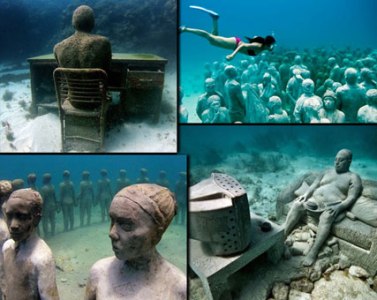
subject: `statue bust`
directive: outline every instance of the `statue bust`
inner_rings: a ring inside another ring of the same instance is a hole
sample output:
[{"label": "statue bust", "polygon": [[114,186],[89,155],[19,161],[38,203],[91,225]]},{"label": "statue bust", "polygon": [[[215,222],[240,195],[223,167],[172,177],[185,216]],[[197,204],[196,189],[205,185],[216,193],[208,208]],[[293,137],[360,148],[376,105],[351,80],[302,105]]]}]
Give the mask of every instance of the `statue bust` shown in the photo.
[{"label": "statue bust", "polygon": [[111,203],[109,211],[111,222],[109,235],[115,256],[102,259],[98,261],[92,266],[86,289],[86,299],[169,299],[173,300],[180,299],[186,299],[186,277],[179,269],[165,260],[156,250],[156,246],[176,213],[176,202],[171,192],[167,188],[154,184],[137,184],[126,187],[116,194]]},{"label": "statue bust", "polygon": [[111,44],[107,38],[99,35],[92,34],[91,32],[95,24],[94,13],[90,6],[82,5],[75,10],[72,17],[72,24],[75,29],[75,33],[66,39],[55,45],[54,52],[55,57],[60,67],[71,68],[99,68],[108,71],[111,61]]}]

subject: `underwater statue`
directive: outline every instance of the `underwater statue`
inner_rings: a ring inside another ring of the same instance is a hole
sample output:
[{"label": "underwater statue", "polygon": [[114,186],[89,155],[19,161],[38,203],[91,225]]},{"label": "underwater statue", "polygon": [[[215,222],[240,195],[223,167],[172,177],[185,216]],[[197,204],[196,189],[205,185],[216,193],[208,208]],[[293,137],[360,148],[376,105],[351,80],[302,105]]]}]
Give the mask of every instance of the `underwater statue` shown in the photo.
[{"label": "underwater statue", "polygon": [[125,187],[126,187],[132,184],[131,183],[130,179],[127,176],[127,171],[125,169],[121,169],[119,172],[119,177],[116,182],[117,182],[117,185],[116,192],[118,192]]},{"label": "underwater statue", "polygon": [[187,173],[185,172],[180,172],[178,181],[176,182],[175,189],[175,195],[178,205],[177,214],[175,218],[175,223],[181,225],[186,225],[187,215],[187,193],[188,195],[187,186]]},{"label": "underwater statue", "polygon": [[358,174],[354,173],[349,170],[352,160],[352,151],[345,149],[341,149],[337,154],[335,159],[334,168],[322,172],[315,180],[304,194],[296,198],[287,216],[285,227],[285,235],[288,236],[300,220],[307,212],[316,212],[319,220],[317,234],[314,243],[310,249],[303,263],[307,267],[314,263],[321,248],[328,236],[333,223],[343,218],[347,209],[354,203],[359,196],[362,190],[362,186],[361,179]]},{"label": "underwater statue", "polygon": [[183,104],[183,100],[184,94],[183,90],[180,86],[179,89],[179,123],[188,123],[189,113],[187,109]]},{"label": "underwater statue", "polygon": [[90,226],[91,218],[91,210],[92,206],[94,203],[94,191],[92,182],[90,179],[90,173],[87,171],[83,171],[82,174],[82,180],[80,183],[80,192],[78,198],[79,202],[80,216],[80,227],[84,226],[84,219],[85,215],[87,216],[87,220],[86,224]]},{"label": "underwater statue", "polygon": [[43,211],[42,224],[45,237],[54,236],[55,232],[56,218],[55,219],[56,212],[60,212],[60,207],[58,204],[55,192],[55,188],[51,182],[51,178],[52,178],[50,173],[45,173],[43,176],[43,185],[41,188],[40,193],[43,200]]},{"label": "underwater statue", "polygon": [[346,82],[343,86],[339,87],[336,91],[337,98],[339,103],[339,109],[345,113],[346,122],[357,123],[357,115],[358,111],[361,107],[365,105],[366,101],[365,96],[366,98],[365,91],[357,82],[358,80],[358,71],[353,68],[347,68],[344,74]]},{"label": "underwater statue", "polygon": [[148,170],[145,168],[141,168],[140,171],[140,177],[137,178],[137,183],[149,183],[150,181],[148,177]]},{"label": "underwater statue", "polygon": [[328,90],[324,93],[323,98],[323,104],[325,112],[325,118],[329,120],[329,122],[334,123],[344,123],[345,121],[345,114],[341,111],[336,108],[337,100],[336,95],[333,91],[329,90]]},{"label": "underwater statue", "polygon": [[173,300],[186,299],[186,278],[182,271],[165,260],[157,251],[156,247],[173,218],[176,212],[176,202],[171,192],[166,188],[153,184],[136,184],[125,188],[115,195],[111,203],[109,214],[110,214],[111,223],[109,235],[115,256],[102,259],[96,262],[91,269],[86,288],[85,300],[130,299],[150,299]]},{"label": "underwater statue", "polygon": [[106,176],[108,176],[108,173],[106,169],[102,169],[100,172],[102,178],[97,181],[97,195],[96,202],[100,204],[102,222],[104,222],[106,217],[107,215],[108,217],[108,212],[111,200],[113,196],[111,188],[111,184],[110,179]]},{"label": "underwater statue", "polygon": [[159,177],[156,182],[156,184],[157,184],[164,187],[169,188],[170,183],[168,177],[167,179],[167,174],[165,170],[161,170],[159,173]]},{"label": "underwater statue", "polygon": [[299,55],[296,55],[294,59],[294,65],[290,67],[290,74],[292,75],[294,74],[294,70],[297,70],[297,68],[300,72],[301,73],[309,70],[307,66],[303,64],[302,59],[303,58]]},{"label": "underwater statue", "polygon": [[66,68],[99,68],[108,72],[111,61],[111,44],[107,38],[99,35],[95,35],[91,33],[95,25],[94,12],[89,6],[81,5],[74,12],[72,18],[72,24],[75,29],[75,34],[55,45],[54,50],[54,54],[59,66]]},{"label": "underwater statue", "polygon": [[77,206],[77,202],[75,196],[74,185],[70,178],[70,173],[67,169],[63,173],[63,180],[60,184],[60,202],[62,207],[64,226],[64,231],[73,230],[74,226],[74,206]]},{"label": "underwater statue", "polygon": [[29,175],[28,173],[27,179],[28,187],[36,191],[37,191],[36,183],[37,177],[38,176],[34,173],[30,173]]},{"label": "underwater statue", "polygon": [[209,99],[210,97],[215,95],[219,97],[222,105],[223,106],[225,105],[225,101],[223,96],[220,92],[216,90],[216,84],[215,79],[211,78],[207,78],[205,81],[205,93],[201,95],[200,96],[197,103],[196,108],[196,112],[199,117],[203,122],[202,117],[203,112],[209,108],[210,104]]},{"label": "underwater statue", "polygon": [[225,107],[221,107],[220,98],[216,95],[212,95],[208,100],[209,104],[210,102],[209,108],[204,111],[201,118],[203,123],[207,124],[226,123],[230,123],[230,117],[228,109]]},{"label": "underwater statue", "polygon": [[271,97],[278,94],[278,91],[276,86],[272,81],[272,77],[270,73],[266,72],[263,76],[262,81],[258,86],[260,95],[260,98],[266,105]]},{"label": "underwater statue", "polygon": [[324,114],[323,104],[322,99],[314,94],[314,84],[313,80],[309,79],[305,79],[302,83],[303,94],[299,98],[296,103],[293,114],[296,123],[311,123],[311,114],[307,112],[312,110],[312,108],[316,110],[320,119]]},{"label": "underwater statue", "polygon": [[226,60],[231,60],[235,57],[237,53],[241,53],[250,56],[255,56],[265,50],[273,51],[274,46],[275,42],[275,38],[272,36],[266,36],[265,38],[258,36],[251,38],[246,37],[247,42],[242,41],[240,37],[227,37],[219,36],[218,23],[219,16],[216,12],[197,6],[190,6],[190,8],[194,8],[209,14],[212,19],[212,33],[199,29],[190,28],[183,26],[180,27],[180,32],[188,32],[207,39],[210,44],[214,46],[226,49],[229,49],[233,51],[232,53],[226,56]]},{"label": "underwater statue", "polygon": [[361,107],[358,111],[358,122],[363,123],[377,123],[377,89],[371,89],[366,92],[367,101],[367,105]]},{"label": "underwater statue", "polygon": [[301,69],[295,69],[292,76],[289,80],[286,87],[287,107],[289,113],[293,112],[293,110],[299,97],[301,96],[302,92],[302,83],[304,79],[300,70]]},{"label": "underwater statue", "polygon": [[227,78],[224,89],[225,89],[225,96],[227,107],[229,111],[230,118],[232,123],[239,122],[244,122],[246,110],[245,112],[245,100],[242,92],[240,83],[237,80],[238,73],[236,68],[232,65],[228,65],[225,69],[225,74]]},{"label": "underwater statue", "polygon": [[24,180],[22,179],[14,179],[14,181],[13,179],[11,183],[12,185],[12,190],[14,191],[19,189],[23,189],[24,187]]},{"label": "underwater statue", "polygon": [[[8,199],[13,190],[12,189],[12,185],[11,181],[5,180],[0,180],[0,250],[1,250],[5,241],[9,239],[10,235],[9,234],[9,230],[5,220],[5,218],[3,214],[3,205]],[[3,260],[2,251],[0,251],[0,299],[3,299],[3,294],[5,290],[5,284],[4,279],[3,270],[1,267],[2,262],[3,264]]]},{"label": "underwater statue", "polygon": [[39,193],[31,189],[22,189],[13,192],[7,201],[4,207],[4,211],[11,238],[4,243],[3,250],[3,263],[0,265],[3,270],[5,287],[4,294],[4,299],[14,300],[31,299],[44,299],[55,300],[59,299],[58,291],[56,283],[55,264],[50,247],[37,235],[36,228],[40,221],[42,213],[42,199]]},{"label": "underwater statue", "polygon": [[282,102],[279,96],[273,96],[269,98],[268,106],[269,110],[268,123],[289,123],[290,121],[289,117],[287,113],[282,107]]}]

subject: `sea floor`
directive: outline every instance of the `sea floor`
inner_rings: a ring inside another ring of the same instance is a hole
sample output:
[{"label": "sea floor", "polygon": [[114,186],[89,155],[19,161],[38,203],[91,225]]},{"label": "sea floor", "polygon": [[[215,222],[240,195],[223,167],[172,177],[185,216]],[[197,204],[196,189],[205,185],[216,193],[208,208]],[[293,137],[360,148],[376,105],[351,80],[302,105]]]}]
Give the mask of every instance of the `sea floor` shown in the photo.
[{"label": "sea floor", "polygon": [[[32,118],[29,112],[31,101],[30,79],[28,79],[28,68],[15,69],[8,66],[0,66],[0,111],[0,152],[60,152],[61,145],[60,121],[57,113],[47,112]],[[165,84],[162,101],[162,110],[159,123],[155,124],[144,122],[122,123],[106,133],[105,142],[105,152],[177,152],[176,108],[176,74],[167,72],[165,76]]]}]

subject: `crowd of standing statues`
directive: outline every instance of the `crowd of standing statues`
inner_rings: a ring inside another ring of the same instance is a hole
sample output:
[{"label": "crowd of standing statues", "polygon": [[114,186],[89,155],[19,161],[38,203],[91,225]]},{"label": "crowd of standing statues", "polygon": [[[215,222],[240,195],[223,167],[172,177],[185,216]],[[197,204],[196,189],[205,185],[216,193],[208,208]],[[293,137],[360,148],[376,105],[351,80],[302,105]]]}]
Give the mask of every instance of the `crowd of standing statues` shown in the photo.
[{"label": "crowd of standing statues", "polygon": [[37,188],[37,175],[34,173],[27,174],[26,185],[23,179],[16,179],[12,181],[12,185],[13,191],[25,188],[30,188],[40,193],[43,200],[43,215],[41,219],[42,226],[39,230],[45,238],[56,235],[56,229],[57,219],[61,211],[65,231],[73,230],[75,226],[75,212],[78,208],[79,222],[80,226],[90,225],[92,221],[92,217],[98,215],[102,222],[108,221],[110,204],[116,193],[126,187],[136,183],[154,183],[169,189],[174,192],[178,206],[178,210],[174,220],[175,224],[185,225],[186,221],[187,189],[186,176],[186,172],[180,172],[178,180],[174,183],[169,180],[167,173],[163,170],[160,171],[157,180],[153,182],[148,178],[148,170],[145,168],[141,168],[139,177],[134,181],[129,178],[125,169],[121,169],[117,179],[113,182],[108,176],[108,172],[105,168],[99,171],[100,177],[96,182],[92,182],[90,172],[85,170],[81,173],[81,181],[75,184],[71,179],[71,173],[67,170],[64,171],[61,179],[55,178],[49,173],[42,174],[42,184]]},{"label": "crowd of standing statues", "polygon": [[[246,57],[237,64],[216,61],[206,64],[204,70],[204,92],[198,99],[196,105],[196,113],[202,123],[377,123],[377,82],[376,78],[377,64],[377,51],[365,50],[345,50],[329,51],[322,49],[312,50],[308,50],[299,55],[295,52],[280,54],[263,53],[256,57]],[[180,118],[183,123],[188,121],[190,112],[184,106],[184,90],[181,89],[181,99]]]}]

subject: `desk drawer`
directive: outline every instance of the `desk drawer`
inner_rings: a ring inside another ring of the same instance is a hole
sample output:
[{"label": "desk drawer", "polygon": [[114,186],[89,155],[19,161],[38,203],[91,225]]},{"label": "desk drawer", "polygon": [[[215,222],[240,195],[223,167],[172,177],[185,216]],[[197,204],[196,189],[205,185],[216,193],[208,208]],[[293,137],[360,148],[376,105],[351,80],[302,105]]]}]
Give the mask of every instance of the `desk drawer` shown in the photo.
[{"label": "desk drawer", "polygon": [[134,70],[130,70],[128,69],[127,71],[126,88],[140,89],[163,88],[164,82],[164,72],[158,71],[148,71]]}]

